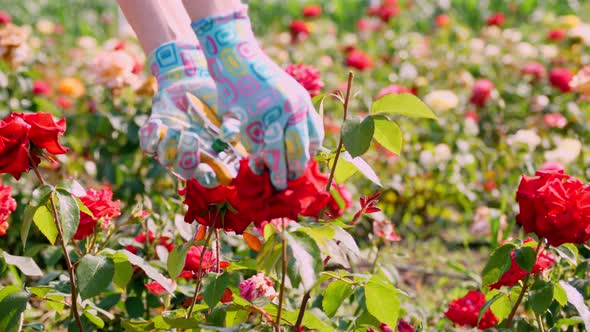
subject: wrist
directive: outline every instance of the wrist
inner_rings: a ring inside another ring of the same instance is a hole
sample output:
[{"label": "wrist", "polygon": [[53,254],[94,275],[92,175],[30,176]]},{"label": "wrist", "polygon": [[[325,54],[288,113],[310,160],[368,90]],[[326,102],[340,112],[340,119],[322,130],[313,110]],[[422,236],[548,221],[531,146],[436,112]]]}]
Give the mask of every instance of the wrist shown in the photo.
[{"label": "wrist", "polygon": [[158,47],[148,56],[147,63],[152,74],[157,79],[159,91],[172,83],[180,81],[186,78],[190,78],[204,75],[208,75],[206,61],[199,47],[193,44],[184,43],[176,41],[172,41],[163,44]]}]

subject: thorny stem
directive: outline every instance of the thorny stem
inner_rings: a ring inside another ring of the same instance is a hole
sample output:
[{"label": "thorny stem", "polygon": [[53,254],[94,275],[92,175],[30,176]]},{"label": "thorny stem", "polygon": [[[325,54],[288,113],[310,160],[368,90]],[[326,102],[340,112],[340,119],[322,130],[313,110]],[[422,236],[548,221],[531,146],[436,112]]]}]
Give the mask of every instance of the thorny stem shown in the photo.
[{"label": "thorny stem", "polygon": [[[62,229],[53,193],[51,193],[49,197],[53,217],[57,228],[60,245],[64,254],[70,280],[71,296],[71,311],[73,314],[80,332],[84,331],[80,316],[78,311],[77,300],[77,289],[75,275],[75,270],[71,261],[67,248],[67,244],[64,238]],[[37,167],[30,154],[29,155],[29,159],[36,176],[43,185],[47,184],[43,177],[41,175]]]},{"label": "thorny stem", "polygon": [[286,232],[286,223],[285,218],[282,218],[282,262],[281,279],[281,283],[279,293],[279,299],[278,310],[276,320],[276,332],[280,332],[281,318],[282,309],[284,297],[287,265],[287,244],[285,232]]},{"label": "thorny stem", "polygon": [[216,273],[221,273],[220,260],[221,255],[220,242],[220,234],[219,229],[215,229],[216,239]]},{"label": "thorny stem", "polygon": [[[191,305],[187,313],[186,318],[190,318],[194,309],[200,289],[201,284],[202,280],[202,266],[205,253],[210,241],[211,237],[215,230],[215,225],[211,225],[201,251],[198,271],[195,286],[195,290]],[[217,257],[218,261],[221,257]],[[217,217],[214,219],[217,220]]]},{"label": "thorny stem", "polygon": [[[523,282],[523,286],[520,293],[518,298],[509,315],[505,325],[506,328],[510,328],[513,319],[519,306],[523,299],[526,292],[527,292],[529,285],[528,281],[533,272],[528,272],[526,276],[524,277]],[[544,245],[544,240],[545,239],[541,238],[535,252],[535,263],[539,253]]]},{"label": "thorny stem", "polygon": [[[339,141],[331,171],[327,182],[326,191],[330,192],[338,161],[340,157],[343,146],[343,136],[341,131]],[[351,94],[352,82],[354,77],[354,73],[352,71],[348,73],[347,88],[343,106],[343,124],[347,119],[348,115],[348,111]],[[308,290],[303,296],[297,319],[297,320],[294,326],[294,330],[297,331],[301,324],[305,313],[306,307],[311,295],[311,290]],[[324,261],[324,266],[326,266],[330,259],[329,255]]]}]

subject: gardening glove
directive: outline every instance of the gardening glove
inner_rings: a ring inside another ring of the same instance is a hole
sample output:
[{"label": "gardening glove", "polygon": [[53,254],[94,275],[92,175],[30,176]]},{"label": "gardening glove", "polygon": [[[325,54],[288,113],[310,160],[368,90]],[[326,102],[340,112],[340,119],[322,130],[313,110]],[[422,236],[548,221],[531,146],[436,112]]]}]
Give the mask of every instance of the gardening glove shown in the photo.
[{"label": "gardening glove", "polygon": [[189,105],[186,93],[191,93],[204,102],[200,107],[210,107],[215,111],[217,102],[216,87],[206,67],[206,60],[197,46],[175,42],[169,42],[158,47],[148,58],[148,64],[151,72],[158,81],[158,90],[152,101],[152,110],[151,115],[146,123],[140,130],[140,144],[143,151],[150,155],[154,155],[158,162],[178,176],[186,180],[194,178],[205,187],[213,187],[219,184],[214,170],[201,160],[204,152],[214,157],[216,153],[212,147],[214,139],[213,134],[207,131],[197,115]]},{"label": "gardening glove", "polygon": [[315,111],[308,92],[263,52],[253,34],[247,12],[247,6],[242,6],[236,11],[224,16],[204,18],[194,22],[192,26],[203,48],[210,74],[216,83],[218,94],[218,114],[223,118],[220,133],[222,140],[231,141],[236,132],[240,131],[240,140],[250,155],[249,165],[253,172],[260,175],[266,167],[270,172],[272,184],[278,189],[286,189],[288,180],[295,179],[302,175],[311,156],[315,155],[320,146],[324,136],[323,126],[320,118]]}]

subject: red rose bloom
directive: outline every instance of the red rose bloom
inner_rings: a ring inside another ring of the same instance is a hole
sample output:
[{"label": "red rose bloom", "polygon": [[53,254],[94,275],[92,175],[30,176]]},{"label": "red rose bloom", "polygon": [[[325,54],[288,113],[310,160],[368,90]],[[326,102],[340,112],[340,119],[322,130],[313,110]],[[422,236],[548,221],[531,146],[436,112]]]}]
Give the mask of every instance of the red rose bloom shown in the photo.
[{"label": "red rose bloom", "polygon": [[408,93],[413,94],[412,90],[402,86],[394,84],[392,84],[380,90],[376,98],[377,99],[378,99],[388,94],[397,94]]},{"label": "red rose bloom", "polygon": [[321,211],[325,209],[328,214],[333,217],[340,216],[350,204],[350,196],[345,189],[334,184],[333,188],[338,191],[345,206],[340,206],[335,198],[329,193],[325,191],[327,184],[327,176],[321,173],[316,161],[309,162],[303,176],[295,180],[289,181],[286,190],[278,191],[272,186],[268,170],[264,170],[261,175],[254,174],[248,166],[248,160],[244,158],[241,162],[239,173],[229,186],[219,186],[211,189],[202,187],[196,180],[188,180],[186,188],[179,193],[186,196],[184,202],[188,207],[184,222],[191,223],[195,220],[201,224],[236,232],[240,234],[253,222],[257,224],[277,218],[287,218],[296,220],[299,215],[318,218]]},{"label": "red rose bloom", "polygon": [[438,28],[444,28],[450,25],[451,21],[449,16],[445,14],[440,14],[435,17],[435,23]]},{"label": "red rose bloom", "polygon": [[415,331],[412,325],[409,324],[409,323],[402,319],[403,320],[399,320],[397,327],[397,331],[400,332],[413,332]]},{"label": "red rose bloom", "polygon": [[563,92],[568,92],[571,90],[570,83],[573,77],[573,75],[568,69],[564,68],[555,68],[550,71],[549,78],[551,85],[559,89]]},{"label": "red rose bloom", "polygon": [[59,107],[65,110],[72,108],[73,104],[71,100],[66,97],[62,96],[58,96],[55,100],[55,104]]},{"label": "red rose bloom", "polygon": [[388,22],[392,17],[396,16],[399,12],[399,6],[397,0],[383,0],[381,4],[377,6],[373,6],[369,8],[368,14],[371,16],[376,16],[380,18],[384,22]]},{"label": "red rose bloom", "polygon": [[[515,253],[514,249],[511,253],[511,257],[512,261],[510,269],[502,275],[500,279],[495,283],[488,286],[493,289],[498,289],[503,286],[512,287],[526,276],[527,272],[521,268],[517,263],[515,257]],[[542,250],[538,255],[535,263],[531,272],[533,274],[537,274],[552,266],[555,260],[552,254]],[[528,243],[534,240],[530,237],[526,239],[525,238],[524,243]],[[537,250],[534,247],[533,250]]]},{"label": "red rose bloom", "polygon": [[319,94],[321,88],[325,85],[320,78],[320,73],[318,69],[313,66],[309,65],[301,64],[298,65],[294,64],[289,64],[285,70],[285,71],[304,87],[309,93],[311,97],[313,97]]},{"label": "red rose bloom", "polygon": [[533,77],[534,81],[538,81],[540,79],[545,76],[546,72],[545,66],[542,64],[538,62],[531,62],[527,64],[521,69],[521,73],[524,75],[529,75]]},{"label": "red rose bloom", "polygon": [[490,98],[492,90],[494,89],[494,84],[490,80],[486,79],[478,79],[475,83],[472,89],[472,93],[470,98],[470,102],[475,105],[479,107],[485,106],[486,102]]},{"label": "red rose bloom", "polygon": [[[146,239],[145,232],[138,235],[134,238],[134,241],[140,244],[145,244],[147,239],[148,243],[152,243],[155,241],[155,237],[152,231],[148,231],[148,235]],[[161,236],[158,241],[158,245],[160,245],[166,248],[169,253],[174,249],[174,245],[169,237]],[[130,245],[125,247],[126,250],[134,254],[137,254],[139,248]]]},{"label": "red rose bloom", "polygon": [[503,25],[505,21],[505,17],[503,13],[495,13],[489,17],[486,22],[488,26],[499,26]]},{"label": "red rose bloom", "polygon": [[318,4],[305,5],[302,11],[303,16],[308,17],[316,17],[321,16],[322,12],[322,9],[320,5]]},{"label": "red rose bloom", "polygon": [[531,177],[523,175],[520,182],[516,196],[520,211],[516,218],[517,223],[523,226],[526,232],[535,234],[540,238],[546,238],[549,244],[556,246],[566,243],[585,243],[590,237],[590,188],[577,179],[568,175],[561,169],[555,170],[537,171],[536,176]]},{"label": "red rose bloom", "polygon": [[28,153],[30,145],[29,140],[30,125],[20,118],[12,118],[7,122],[0,120],[0,174],[5,173],[11,174],[14,178],[18,180],[23,172],[26,172],[31,168]]},{"label": "red rose bloom", "polygon": [[448,309],[445,313],[445,316],[455,324],[460,326],[471,327],[476,327],[482,330],[493,327],[498,321],[497,319],[490,309],[486,311],[478,325],[477,323],[480,310],[485,303],[485,295],[475,290],[471,290],[463,297],[455,300],[450,303]]},{"label": "red rose bloom", "polygon": [[310,30],[308,25],[305,21],[297,20],[293,20],[290,26],[291,38],[292,42],[302,41],[306,39],[309,35],[310,34]]},{"label": "red rose bloom", "polygon": [[[196,278],[199,271],[199,265],[201,262],[201,254],[204,246],[199,245],[197,246],[191,246],[188,251],[184,267],[182,272],[180,276],[182,278],[191,279]],[[203,274],[207,272],[215,271],[217,266],[217,257],[215,257],[215,253],[213,251],[206,249],[202,260],[201,273]],[[220,261],[219,264],[221,269],[227,268],[230,264],[230,263],[226,261]]]},{"label": "red rose bloom", "polygon": [[0,25],[4,25],[12,22],[12,18],[11,17],[6,11],[0,10]]},{"label": "red rose bloom", "polygon": [[547,127],[552,128],[563,128],[567,125],[568,121],[567,120],[562,114],[558,113],[549,113],[544,115],[544,122]]},{"label": "red rose bloom", "polygon": [[35,95],[47,96],[50,94],[51,90],[50,86],[47,82],[39,80],[37,80],[33,82],[32,93]]},{"label": "red rose bloom", "polygon": [[145,284],[146,289],[155,296],[159,296],[158,297],[166,295],[168,293],[165,289],[160,283],[156,281],[152,281],[152,282]]},{"label": "red rose bloom", "polygon": [[547,35],[547,39],[554,41],[560,41],[566,38],[566,31],[562,29],[554,29],[550,31],[549,31]]},{"label": "red rose bloom", "polygon": [[62,146],[59,142],[58,137],[64,134],[66,127],[66,122],[64,118],[56,122],[51,114],[47,113],[11,113],[4,121],[10,121],[18,117],[22,119],[31,126],[29,134],[29,139],[36,147],[41,148],[52,154],[63,154],[70,150],[66,147]]},{"label": "red rose bloom", "polygon": [[12,199],[11,192],[12,188],[9,186],[4,186],[0,180],[0,236],[5,236],[9,225],[7,221],[9,216],[16,210],[17,204],[13,197]]},{"label": "red rose bloom", "polygon": [[345,65],[349,67],[355,68],[362,71],[368,69],[372,67],[372,60],[367,54],[362,51],[354,49],[350,49],[346,57]]},{"label": "red rose bloom", "polygon": [[85,196],[79,197],[86,207],[92,212],[93,216],[91,216],[81,211],[80,214],[80,223],[76,232],[73,238],[77,240],[83,239],[89,236],[94,232],[94,228],[97,222],[101,221],[108,224],[112,218],[118,217],[120,214],[120,200],[114,201],[112,200],[113,194],[110,187],[105,187],[99,190],[88,189]]}]

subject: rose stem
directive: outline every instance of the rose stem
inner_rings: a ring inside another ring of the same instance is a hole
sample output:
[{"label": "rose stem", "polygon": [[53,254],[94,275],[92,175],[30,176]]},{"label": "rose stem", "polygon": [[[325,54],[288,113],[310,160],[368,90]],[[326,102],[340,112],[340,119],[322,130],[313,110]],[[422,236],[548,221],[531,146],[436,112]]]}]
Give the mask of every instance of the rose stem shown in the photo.
[{"label": "rose stem", "polygon": [[[84,331],[77,305],[77,289],[75,277],[75,272],[67,249],[67,245],[64,238],[62,229],[53,194],[52,192],[50,195],[50,202],[52,210],[52,213],[57,229],[61,247],[65,258],[70,280],[71,295],[72,299],[71,311],[73,314],[80,332]],[[36,176],[43,185],[47,184],[43,177],[41,175],[37,167],[30,154],[29,155],[29,159]]]},{"label": "rose stem", "polygon": [[[330,192],[336,169],[337,163],[340,157],[341,151],[343,147],[343,138],[342,131],[340,131],[340,136],[338,145],[334,161],[329,177],[326,189],[326,191]],[[351,93],[352,83],[354,76],[352,71],[348,73],[347,89],[343,106],[343,124],[347,120],[350,97]],[[311,290],[308,290],[304,295],[302,301],[299,311],[297,320],[294,327],[294,330],[297,330],[300,326],[302,322],[305,312],[307,304],[310,298]],[[329,255],[324,261],[324,266],[326,266],[329,261]]]},{"label": "rose stem", "polygon": [[[509,328],[518,308],[524,297],[524,295],[528,289],[529,285],[528,282],[532,273],[531,274],[532,271],[527,273],[523,280],[523,286],[520,293],[518,298],[509,315],[505,325],[506,328]],[[543,240],[545,239],[541,238],[535,252],[535,263],[536,261],[539,253],[544,244]]]},{"label": "rose stem", "polygon": [[281,318],[282,309],[284,297],[287,265],[287,247],[286,234],[285,236],[286,230],[286,223],[285,218],[282,218],[282,263],[281,278],[281,282],[279,294],[279,300],[277,316],[276,321],[276,332],[280,332]]},{"label": "rose stem", "polygon": [[201,275],[202,271],[202,266],[205,253],[210,241],[211,237],[214,232],[217,218],[217,213],[216,213],[214,225],[210,226],[205,242],[201,251],[201,253],[195,288],[195,292],[188,312],[186,316],[187,319],[191,317],[194,307],[196,303],[202,279]]}]

